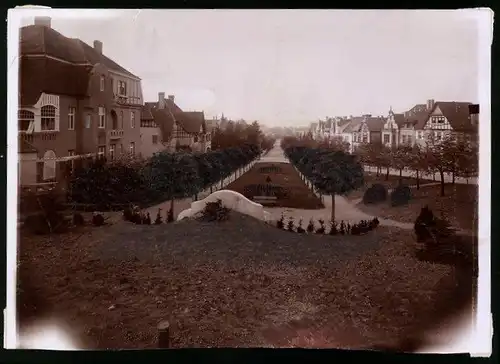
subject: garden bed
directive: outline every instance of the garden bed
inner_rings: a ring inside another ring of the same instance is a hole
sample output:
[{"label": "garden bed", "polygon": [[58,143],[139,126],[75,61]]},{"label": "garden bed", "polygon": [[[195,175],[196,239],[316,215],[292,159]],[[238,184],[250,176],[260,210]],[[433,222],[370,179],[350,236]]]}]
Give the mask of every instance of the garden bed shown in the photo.
[{"label": "garden bed", "polygon": [[390,199],[383,203],[375,205],[365,205],[361,202],[356,206],[361,210],[372,215],[404,222],[413,223],[416,219],[420,212],[420,209],[426,205],[430,207],[437,217],[443,216],[454,226],[462,229],[476,231],[478,222],[478,185],[450,184],[445,184],[445,196],[441,198],[440,193],[441,186],[437,185],[421,187],[419,190],[412,188],[412,198],[407,205],[392,207],[390,203]]},{"label": "garden bed", "polygon": [[[378,177],[374,172],[364,172],[364,185],[360,188],[351,192],[346,197],[350,200],[354,200],[362,198],[366,190],[372,185],[376,183],[381,184],[385,186],[389,189],[392,189],[398,186],[400,179],[400,177],[396,175],[390,175],[386,181],[386,177],[385,173],[381,173]],[[417,185],[417,179],[413,177],[408,177],[402,176],[402,183],[409,186]],[[431,179],[424,179],[420,178],[420,184],[434,183],[438,182]]]},{"label": "garden bed", "polygon": [[[324,208],[322,201],[307,187],[291,164],[287,163],[256,163],[252,168],[235,181],[229,184],[226,188],[240,193],[251,199],[252,196],[248,195],[247,188],[249,186],[261,185],[265,186],[269,184],[283,188],[287,194],[286,198],[278,198],[273,205],[275,207],[282,207],[306,209],[319,209]],[[261,170],[263,168],[270,171],[269,173],[262,173]],[[278,172],[272,167],[278,167]]]},{"label": "garden bed", "polygon": [[[466,304],[456,298],[471,286],[472,273],[457,274],[448,266],[418,261],[414,256],[411,232],[383,227],[366,236],[324,236],[293,234],[265,224],[250,217],[232,212],[227,222],[211,223],[189,220],[167,225],[147,226],[123,222],[100,228],[85,227],[80,230],[54,237],[35,237],[20,233],[18,299],[20,329],[36,318],[56,317],[71,325],[83,348],[153,348],[157,345],[156,326],[161,319],[171,321],[171,347],[269,346],[273,347],[300,346],[317,347],[321,345],[346,348],[396,344],[395,339],[415,336],[453,306]],[[312,340],[309,335],[322,336],[320,341]]]}]

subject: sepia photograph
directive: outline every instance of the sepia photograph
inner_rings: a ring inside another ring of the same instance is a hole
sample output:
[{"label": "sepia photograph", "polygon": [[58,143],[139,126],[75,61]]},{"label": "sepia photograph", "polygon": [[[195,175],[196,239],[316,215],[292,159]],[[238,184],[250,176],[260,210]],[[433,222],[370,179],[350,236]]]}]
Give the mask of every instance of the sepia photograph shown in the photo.
[{"label": "sepia photograph", "polygon": [[147,9],[143,10],[18,8],[9,10],[8,101],[8,285],[8,326],[12,348],[68,350],[199,348],[326,348],[412,352],[491,352],[490,278],[490,51],[494,13],[487,9],[433,10],[309,10]]}]

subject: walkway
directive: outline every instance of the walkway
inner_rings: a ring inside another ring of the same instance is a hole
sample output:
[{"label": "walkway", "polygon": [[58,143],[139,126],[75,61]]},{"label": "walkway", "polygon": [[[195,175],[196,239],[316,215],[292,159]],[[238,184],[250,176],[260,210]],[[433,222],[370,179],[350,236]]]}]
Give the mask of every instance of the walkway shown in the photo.
[{"label": "walkway", "polygon": [[[458,177],[455,178],[455,183],[460,184],[478,184],[478,177],[472,177],[468,179]],[[405,170],[401,172],[403,177],[415,177],[415,173],[412,171]],[[376,167],[364,166],[364,170],[372,173],[376,173]],[[444,174],[445,183],[452,183],[452,178],[451,174]],[[390,168],[388,173],[391,175],[399,175],[399,170],[394,169]],[[433,179],[433,174],[421,174],[420,178]],[[440,182],[440,178],[439,173],[435,173],[434,175],[436,182]],[[385,175],[386,171],[386,168],[382,168],[381,175]]]}]

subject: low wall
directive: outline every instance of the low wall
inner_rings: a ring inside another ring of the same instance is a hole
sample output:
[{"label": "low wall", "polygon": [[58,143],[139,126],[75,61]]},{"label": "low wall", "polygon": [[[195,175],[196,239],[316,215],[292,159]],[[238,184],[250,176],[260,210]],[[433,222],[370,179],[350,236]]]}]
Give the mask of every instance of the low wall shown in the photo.
[{"label": "low wall", "polygon": [[178,215],[177,220],[193,217],[204,209],[207,203],[212,202],[216,202],[217,200],[221,200],[223,205],[224,206],[230,209],[253,217],[263,221],[267,221],[270,215],[264,211],[263,206],[248,199],[240,193],[229,190],[221,190],[213,193],[204,199],[199,201],[196,201],[191,204],[191,208],[183,211]]}]

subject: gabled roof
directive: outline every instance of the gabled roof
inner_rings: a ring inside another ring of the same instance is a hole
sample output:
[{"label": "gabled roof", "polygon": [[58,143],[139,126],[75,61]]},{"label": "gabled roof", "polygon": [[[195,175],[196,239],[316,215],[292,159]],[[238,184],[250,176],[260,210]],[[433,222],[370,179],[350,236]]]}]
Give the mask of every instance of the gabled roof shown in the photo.
[{"label": "gabled roof", "polygon": [[155,122],[161,130],[162,134],[163,141],[167,141],[171,138],[174,124],[175,124],[175,120],[171,112],[167,109],[159,109],[155,108],[151,109],[151,113]]},{"label": "gabled roof", "polygon": [[430,113],[430,111],[420,111],[422,112],[418,112],[412,113],[406,116],[404,120],[405,123],[411,123],[417,131],[418,130],[422,130],[429,117]]},{"label": "gabled roof", "polygon": [[364,119],[364,117],[353,117],[352,119],[348,120],[348,121],[347,125],[343,131],[345,133],[350,133],[359,131],[362,123]]},{"label": "gabled roof", "polygon": [[135,78],[139,79],[139,77],[133,74],[121,66],[111,59],[95,50],[94,48],[79,39],[73,39],[78,42],[83,50],[86,59],[93,65],[100,63],[107,67],[108,69],[116,71]]},{"label": "gabled roof", "polygon": [[472,124],[469,112],[469,106],[473,103],[467,102],[445,102],[441,101],[435,103],[433,110],[438,107],[446,118],[450,124],[452,128],[456,131],[476,131],[478,125]]},{"label": "gabled roof", "polygon": [[392,115],[394,115],[394,119],[397,125],[399,126],[404,123],[405,119],[405,118],[403,113],[399,114],[400,113],[396,114],[396,113]]},{"label": "gabled roof", "polygon": [[192,111],[190,112],[184,112],[175,114],[176,120],[186,132],[191,133],[199,133],[201,128],[203,132],[206,132],[205,120],[203,112]]},{"label": "gabled roof", "polygon": [[[42,92],[79,97],[87,96],[90,73],[95,64],[100,63],[113,70],[138,78],[107,57],[99,53],[92,47],[80,40],[66,37],[52,28],[41,25],[29,25],[20,29],[20,85],[19,89],[21,96],[20,105],[32,105],[36,103]],[[31,57],[38,55],[46,55],[55,58],[41,57]]]},{"label": "gabled roof", "polygon": [[73,96],[74,97],[84,97],[88,95],[88,87],[92,66],[70,64],[46,57],[37,57],[29,58],[21,57],[19,61],[19,106],[30,106],[35,105],[42,93]]},{"label": "gabled roof", "polygon": [[380,132],[383,128],[384,125],[386,121],[386,119],[381,117],[365,117],[364,120],[370,132]]}]

